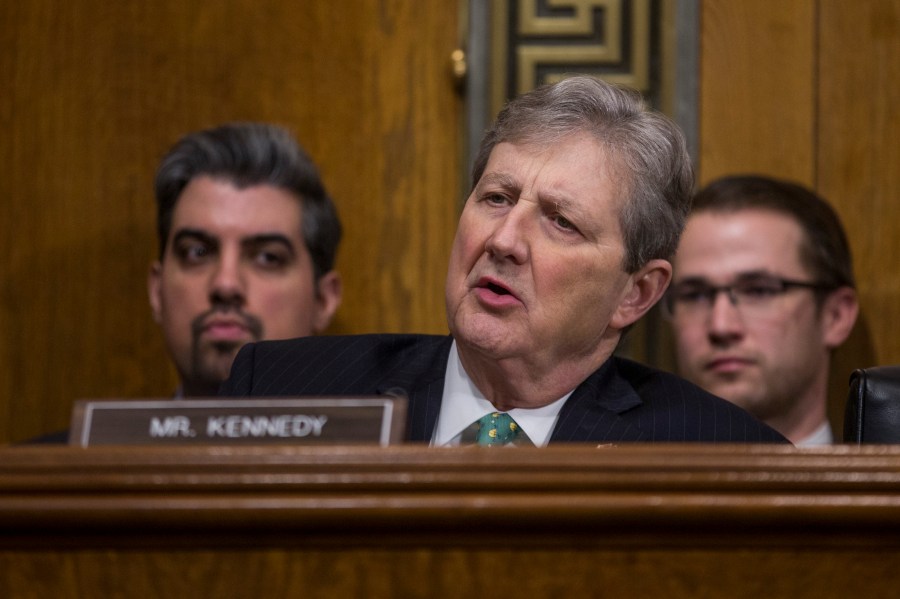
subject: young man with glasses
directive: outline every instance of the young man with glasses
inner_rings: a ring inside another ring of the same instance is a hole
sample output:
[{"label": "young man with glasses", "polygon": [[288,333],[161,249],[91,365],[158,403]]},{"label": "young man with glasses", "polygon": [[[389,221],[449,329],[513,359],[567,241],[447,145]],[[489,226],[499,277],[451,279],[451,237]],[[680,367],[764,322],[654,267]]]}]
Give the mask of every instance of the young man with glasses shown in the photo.
[{"label": "young man with glasses", "polygon": [[834,439],[827,419],[827,385],[831,354],[849,335],[859,313],[850,252],[843,228],[833,209],[812,191],[792,183],[756,176],[737,176],[720,179],[705,187],[696,197],[675,257],[673,282],[666,296],[665,306],[674,329],[680,374],[706,389],[746,409],[799,445],[828,444]]}]

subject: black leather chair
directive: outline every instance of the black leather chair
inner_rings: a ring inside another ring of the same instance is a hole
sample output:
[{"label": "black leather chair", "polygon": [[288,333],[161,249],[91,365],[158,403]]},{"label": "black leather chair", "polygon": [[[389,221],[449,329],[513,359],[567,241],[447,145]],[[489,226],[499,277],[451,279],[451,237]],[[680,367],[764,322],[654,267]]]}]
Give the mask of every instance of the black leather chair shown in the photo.
[{"label": "black leather chair", "polygon": [[895,366],[881,366],[855,370],[851,375],[849,395],[845,411],[844,426],[844,442],[855,444],[885,444],[900,443],[900,365]]}]

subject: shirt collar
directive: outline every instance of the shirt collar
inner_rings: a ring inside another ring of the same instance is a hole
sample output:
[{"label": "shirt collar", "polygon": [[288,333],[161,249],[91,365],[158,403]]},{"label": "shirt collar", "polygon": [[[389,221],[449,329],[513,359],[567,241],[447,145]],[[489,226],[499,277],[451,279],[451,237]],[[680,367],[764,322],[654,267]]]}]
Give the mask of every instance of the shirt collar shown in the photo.
[{"label": "shirt collar", "polygon": [[[460,434],[474,422],[483,416],[497,410],[484,396],[476,386],[464,369],[459,358],[456,341],[453,340],[448,358],[443,393],[439,415],[432,442],[433,446],[459,445]],[[532,442],[539,447],[547,445],[561,408],[572,392],[547,405],[539,408],[515,408],[507,412],[518,424]]]},{"label": "shirt collar", "polygon": [[796,447],[812,446],[829,445],[833,443],[833,434],[829,423],[826,419],[813,433],[795,444]]}]

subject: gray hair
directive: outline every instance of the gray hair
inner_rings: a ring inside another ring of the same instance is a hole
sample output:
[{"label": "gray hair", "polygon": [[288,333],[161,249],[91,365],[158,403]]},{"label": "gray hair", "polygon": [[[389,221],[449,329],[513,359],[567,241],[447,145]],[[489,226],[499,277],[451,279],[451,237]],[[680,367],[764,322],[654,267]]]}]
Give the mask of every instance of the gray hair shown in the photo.
[{"label": "gray hair", "polygon": [[231,123],[189,134],[175,144],[163,158],[156,175],[157,227],[160,260],[163,258],[171,229],[173,213],[179,197],[191,180],[200,175],[226,180],[240,189],[265,184],[282,189],[296,196],[301,203],[302,217],[302,238],[312,258],[315,280],[332,270],[342,231],[334,204],[324,187],[315,164],[286,129],[266,123]]},{"label": "gray hair", "polygon": [[654,258],[670,259],[676,249],[691,204],[693,173],[683,134],[676,124],[662,114],[648,109],[638,92],[586,76],[575,76],[554,84],[541,86],[510,101],[504,108],[483,138],[473,166],[472,187],[481,179],[493,148],[499,143],[552,143],[570,134],[583,131],[592,134],[604,147],[613,161],[613,170],[622,175],[622,194],[625,200],[619,217],[626,250],[624,269],[631,274]]}]

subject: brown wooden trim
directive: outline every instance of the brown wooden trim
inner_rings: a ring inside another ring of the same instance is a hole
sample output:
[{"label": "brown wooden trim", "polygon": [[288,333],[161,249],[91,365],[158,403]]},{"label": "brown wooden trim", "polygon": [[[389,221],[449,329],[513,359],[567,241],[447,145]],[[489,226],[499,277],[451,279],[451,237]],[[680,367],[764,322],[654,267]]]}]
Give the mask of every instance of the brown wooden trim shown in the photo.
[{"label": "brown wooden trim", "polygon": [[633,446],[597,448],[581,446],[538,449],[442,449],[408,446],[383,448],[221,447],[69,449],[28,447],[0,449],[0,546],[41,546],[45,543],[80,544],[206,546],[233,543],[291,544],[330,543],[362,545],[395,543],[467,545],[473,529],[486,524],[526,543],[582,545],[608,544],[647,547],[740,546],[900,547],[900,448],[839,446],[814,451],[750,446]]}]

